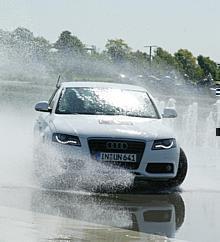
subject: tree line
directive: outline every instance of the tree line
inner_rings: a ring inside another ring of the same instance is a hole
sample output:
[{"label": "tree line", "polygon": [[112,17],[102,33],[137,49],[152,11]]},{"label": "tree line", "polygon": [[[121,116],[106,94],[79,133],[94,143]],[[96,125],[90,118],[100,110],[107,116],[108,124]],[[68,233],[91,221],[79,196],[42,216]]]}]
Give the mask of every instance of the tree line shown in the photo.
[{"label": "tree line", "polygon": [[49,71],[55,74],[62,72],[69,77],[84,75],[101,76],[106,76],[114,72],[122,72],[147,77],[152,76],[159,77],[165,75],[174,78],[181,78],[185,81],[197,85],[213,85],[220,82],[220,67],[215,61],[202,55],[195,57],[188,49],[179,49],[176,53],[172,54],[160,47],[156,48],[153,54],[153,59],[148,53],[138,50],[134,51],[123,39],[111,39],[107,40],[104,50],[99,51],[93,46],[87,46],[76,36],[69,31],[63,31],[59,36],[55,43],[51,43],[43,37],[35,37],[31,31],[25,28],[18,28],[13,31],[8,31],[0,30],[0,54],[4,53],[10,59],[14,59],[18,57],[26,64],[30,62],[43,63]]}]

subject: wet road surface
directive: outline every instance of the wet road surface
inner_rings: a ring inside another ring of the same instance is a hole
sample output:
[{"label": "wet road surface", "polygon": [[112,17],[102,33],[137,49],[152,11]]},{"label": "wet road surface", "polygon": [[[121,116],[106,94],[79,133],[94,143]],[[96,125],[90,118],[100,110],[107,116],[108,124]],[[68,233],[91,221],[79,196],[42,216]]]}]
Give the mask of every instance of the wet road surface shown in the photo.
[{"label": "wet road surface", "polygon": [[[161,235],[179,240],[194,241],[218,241],[219,235],[218,225],[219,215],[220,193],[217,191],[186,191],[181,193],[147,194],[97,194],[85,192],[71,191],[44,190],[36,188],[12,187],[0,187],[0,194],[1,201],[0,206],[0,214],[1,236],[2,241],[52,241],[59,238],[65,241],[132,241],[128,236],[136,237],[135,241],[146,241],[147,236],[141,233]],[[128,232],[127,230],[138,231],[142,234]],[[94,240],[94,233],[96,237]],[[102,238],[109,238],[105,240]]]},{"label": "wet road surface", "polygon": [[[185,212],[184,202],[178,194],[150,195],[126,194],[120,195],[94,194],[82,192],[64,191],[41,190],[34,188],[15,188],[3,187],[1,191],[0,218],[0,225],[4,228],[4,232],[0,237],[5,241],[12,241],[16,238],[21,242],[25,237],[27,241],[46,241],[58,239],[66,241],[145,241],[150,239],[146,233],[155,234],[159,234],[170,237],[174,236],[176,231],[182,224],[184,220]],[[152,240],[164,241],[164,239],[157,237]],[[140,233],[130,231],[144,232]]]}]

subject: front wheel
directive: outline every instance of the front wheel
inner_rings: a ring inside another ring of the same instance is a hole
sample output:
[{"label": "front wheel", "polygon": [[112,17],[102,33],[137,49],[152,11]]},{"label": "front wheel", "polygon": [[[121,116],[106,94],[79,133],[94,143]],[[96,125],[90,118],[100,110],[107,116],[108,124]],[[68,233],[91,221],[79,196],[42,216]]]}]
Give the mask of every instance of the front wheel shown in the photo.
[{"label": "front wheel", "polygon": [[174,188],[180,186],[183,182],[186,176],[188,167],[187,160],[186,156],[182,148],[180,148],[179,163],[177,173],[175,177],[164,181],[156,181],[158,180],[150,181],[152,180],[146,181],[140,184],[137,178],[136,185],[135,183],[133,188],[134,190],[141,189],[147,189],[160,191],[161,190]]},{"label": "front wheel", "polygon": [[182,148],[180,148],[179,164],[177,173],[176,177],[169,179],[168,183],[170,187],[175,187],[180,186],[183,182],[186,176],[188,168],[187,159],[185,154]]}]

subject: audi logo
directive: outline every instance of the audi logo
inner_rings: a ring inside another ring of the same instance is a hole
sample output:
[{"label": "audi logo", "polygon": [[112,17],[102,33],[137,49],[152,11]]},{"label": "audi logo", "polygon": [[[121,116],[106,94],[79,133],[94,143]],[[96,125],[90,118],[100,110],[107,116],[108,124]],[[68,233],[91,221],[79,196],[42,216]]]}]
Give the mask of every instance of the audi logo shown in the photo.
[{"label": "audi logo", "polygon": [[106,148],[110,150],[127,150],[128,148],[128,144],[125,142],[107,142],[106,144]]}]

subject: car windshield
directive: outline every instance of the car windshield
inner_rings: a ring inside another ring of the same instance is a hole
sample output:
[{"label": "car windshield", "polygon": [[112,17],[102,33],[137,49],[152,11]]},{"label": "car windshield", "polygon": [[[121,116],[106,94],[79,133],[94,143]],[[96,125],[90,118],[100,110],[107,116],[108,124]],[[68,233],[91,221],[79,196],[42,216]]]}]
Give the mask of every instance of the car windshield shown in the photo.
[{"label": "car windshield", "polygon": [[99,115],[119,115],[139,117],[148,118],[159,118],[157,111],[155,107],[147,93],[143,91],[127,90],[112,88],[92,88],[77,87],[73,88],[64,88],[61,93],[56,110],[56,114],[76,114]]}]

